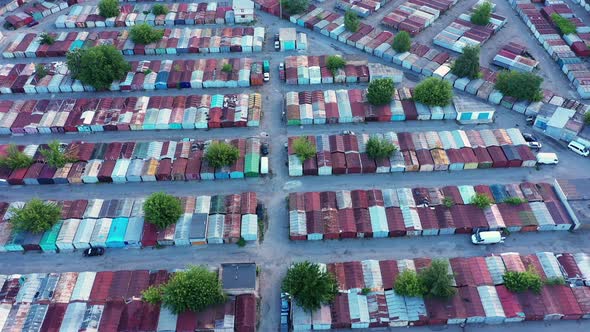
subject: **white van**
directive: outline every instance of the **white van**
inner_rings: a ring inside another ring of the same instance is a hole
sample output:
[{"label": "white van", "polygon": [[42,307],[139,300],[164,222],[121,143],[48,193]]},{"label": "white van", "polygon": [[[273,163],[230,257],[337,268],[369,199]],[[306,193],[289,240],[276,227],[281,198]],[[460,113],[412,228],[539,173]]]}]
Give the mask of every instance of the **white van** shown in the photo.
[{"label": "white van", "polygon": [[268,174],[269,170],[269,163],[268,157],[264,156],[266,157],[261,157],[261,162],[260,173],[264,175]]},{"label": "white van", "polygon": [[540,164],[558,164],[559,161],[557,155],[554,153],[539,153],[536,155],[537,159],[537,163]]},{"label": "white van", "polygon": [[506,237],[502,237],[500,232],[498,231],[477,231],[476,233],[472,235],[471,239],[473,244],[490,244],[503,243]]},{"label": "white van", "polygon": [[574,152],[585,157],[587,157],[590,153],[590,151],[582,144],[575,141],[571,141],[568,145],[568,148]]}]

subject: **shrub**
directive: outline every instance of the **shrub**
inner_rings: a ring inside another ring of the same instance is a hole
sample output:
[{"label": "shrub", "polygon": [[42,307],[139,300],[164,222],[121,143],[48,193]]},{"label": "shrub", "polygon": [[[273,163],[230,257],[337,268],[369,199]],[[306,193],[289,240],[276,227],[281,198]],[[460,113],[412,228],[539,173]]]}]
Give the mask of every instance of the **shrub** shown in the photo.
[{"label": "shrub", "polygon": [[541,77],[531,73],[525,73],[514,71],[504,71],[498,74],[495,88],[501,92],[502,94],[516,98],[520,100],[537,101],[541,101],[543,96],[540,87],[543,80]]},{"label": "shrub", "polygon": [[28,168],[33,162],[32,158],[20,151],[16,145],[10,144],[7,150],[6,156],[0,157],[0,167],[4,167],[11,170],[23,168]]},{"label": "shrub", "polygon": [[346,30],[352,32],[357,32],[358,28],[359,28],[360,20],[358,16],[355,12],[351,10],[347,10],[345,14],[344,22]]},{"label": "shrub", "polygon": [[14,230],[36,233],[42,233],[52,228],[61,218],[61,207],[54,202],[44,202],[38,199],[32,199],[25,204],[22,208],[11,207],[12,218],[8,221],[11,223]]},{"label": "shrub", "polygon": [[299,14],[305,11],[309,6],[309,0],[280,0],[281,2],[282,7],[285,12],[285,13],[292,14]]},{"label": "shrub", "polygon": [[44,65],[39,63],[35,65],[35,72],[38,79],[41,79],[49,74],[45,66]]},{"label": "shrub", "polygon": [[136,44],[140,44],[145,45],[153,43],[161,40],[164,34],[164,29],[156,29],[146,23],[135,25],[131,28],[130,33],[130,37],[132,41]]},{"label": "shrub", "polygon": [[530,290],[536,293],[540,293],[543,283],[541,278],[538,274],[533,268],[530,267],[524,272],[509,271],[505,273],[503,277],[506,288],[512,292],[518,293]]},{"label": "shrub", "polygon": [[309,159],[314,157],[317,153],[316,146],[309,141],[306,137],[298,137],[292,142],[293,149],[295,153],[302,162]]},{"label": "shrub", "polygon": [[221,71],[228,73],[231,73],[233,69],[233,68],[230,64],[226,63],[227,64],[223,64]]},{"label": "shrub", "polygon": [[396,52],[401,53],[409,51],[411,47],[411,38],[408,32],[404,31],[400,31],[394,38],[394,39],[392,43],[392,47]]},{"label": "shrub", "polygon": [[388,158],[392,156],[397,150],[396,146],[390,142],[382,138],[375,137],[370,137],[367,143],[366,148],[367,155],[374,160]]},{"label": "shrub", "polygon": [[450,208],[455,204],[452,198],[453,197],[449,197],[445,196],[442,201],[443,205],[447,208]]},{"label": "shrub", "polygon": [[510,197],[505,199],[504,198],[504,203],[506,203],[512,205],[518,205],[522,204],[526,202],[527,201],[519,197]]},{"label": "shrub", "polygon": [[162,4],[154,4],[152,7],[152,13],[157,16],[160,15],[165,15],[169,13],[168,7]]},{"label": "shrub", "polygon": [[572,22],[567,19],[556,13],[552,13],[554,14],[551,14],[551,19],[563,35],[572,34],[576,33],[576,26]]},{"label": "shrub", "polygon": [[117,0],[101,0],[98,5],[100,15],[106,18],[115,17],[119,15],[120,13],[119,1]]},{"label": "shrub", "polygon": [[370,104],[375,106],[384,105],[390,103],[393,97],[394,89],[395,88],[393,80],[389,78],[383,78],[374,80],[369,84],[367,92],[367,99]]},{"label": "shrub", "polygon": [[334,55],[332,55],[327,58],[326,63],[327,68],[331,71],[333,76],[335,76],[338,70],[339,69],[343,68],[346,64],[346,62],[342,57]]},{"label": "shrub", "polygon": [[436,259],[432,261],[430,266],[420,271],[419,276],[426,289],[426,296],[428,296],[445,299],[450,298],[456,294],[456,290],[453,286],[453,276],[449,272],[449,267],[447,261]]},{"label": "shrub", "polygon": [[472,23],[477,25],[484,26],[488,24],[489,22],[492,11],[492,5],[490,2],[486,1],[480,5],[476,8],[471,16],[471,21]]},{"label": "shrub", "polygon": [[55,43],[55,38],[54,36],[47,33],[42,33],[40,36],[40,44],[43,45],[51,45]]},{"label": "shrub", "polygon": [[463,52],[455,61],[452,66],[452,73],[460,78],[464,77],[468,77],[470,79],[475,79],[481,76],[479,63],[480,57],[480,50],[479,46],[467,46],[463,48]]},{"label": "shrub", "polygon": [[428,106],[440,106],[442,107],[448,105],[452,102],[453,93],[451,84],[447,81],[432,77],[424,80],[414,88],[414,92],[413,99]]},{"label": "shrub", "polygon": [[413,297],[422,297],[426,292],[426,288],[423,282],[416,272],[412,270],[406,269],[398,275],[396,281],[395,279],[394,288],[395,292],[399,295]]},{"label": "shrub", "polygon": [[590,124],[590,111],[587,111],[584,115],[584,123],[588,125]]},{"label": "shrub", "polygon": [[472,199],[471,204],[473,204],[479,208],[484,209],[492,205],[492,200],[486,195],[485,194],[477,193]]},{"label": "shrub", "polygon": [[49,143],[47,149],[43,148],[40,149],[40,152],[44,157],[46,161],[51,167],[58,168],[64,167],[66,163],[69,163],[77,161],[77,159],[73,154],[61,147],[60,143],[56,140]]},{"label": "shrub", "polygon": [[565,285],[566,283],[565,279],[562,277],[551,277],[553,278],[548,278],[545,282],[545,284],[550,285]]},{"label": "shrub", "polygon": [[73,78],[78,79],[83,83],[91,86],[98,90],[104,90],[110,87],[113,81],[123,79],[131,69],[130,65],[119,51],[113,45],[101,45],[93,47],[75,50],[67,53],[67,65]]},{"label": "shrub", "polygon": [[215,168],[219,168],[232,165],[239,159],[239,149],[233,145],[223,142],[213,142],[207,149],[205,155],[205,159],[208,161],[209,165]]}]

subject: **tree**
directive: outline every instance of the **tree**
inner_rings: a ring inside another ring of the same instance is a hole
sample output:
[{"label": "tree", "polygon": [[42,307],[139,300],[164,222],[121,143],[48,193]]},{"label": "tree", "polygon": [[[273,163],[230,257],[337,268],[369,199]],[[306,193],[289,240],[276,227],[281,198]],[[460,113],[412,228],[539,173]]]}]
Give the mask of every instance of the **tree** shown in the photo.
[{"label": "tree", "polygon": [[223,65],[221,71],[228,73],[231,73],[233,69],[232,65],[228,63],[224,64]]},{"label": "tree", "polygon": [[9,220],[14,230],[36,233],[41,233],[47,231],[61,219],[61,207],[53,202],[44,202],[38,199],[32,199],[25,204],[22,208],[11,208],[12,218]]},{"label": "tree", "polygon": [[100,15],[106,18],[115,17],[119,15],[120,13],[119,1],[117,0],[101,0],[98,5]]},{"label": "tree", "polygon": [[394,39],[392,43],[392,47],[396,52],[401,53],[409,51],[411,47],[411,38],[408,32],[404,31],[400,31],[394,38]]},{"label": "tree", "polygon": [[542,78],[532,73],[526,73],[514,71],[504,71],[499,73],[496,81],[495,88],[503,94],[509,96],[522,100],[535,101],[540,101],[543,97],[540,87],[543,80]]},{"label": "tree", "polygon": [[299,14],[305,11],[309,6],[309,0],[281,0],[280,3],[285,13],[293,15],[295,14]]},{"label": "tree", "polygon": [[471,21],[472,23],[477,25],[484,26],[488,24],[489,22],[492,11],[492,5],[490,2],[486,1],[477,7],[474,11],[471,16]]},{"label": "tree", "polygon": [[43,45],[51,45],[55,43],[55,38],[54,36],[47,33],[42,33],[40,36],[40,44]]},{"label": "tree", "polygon": [[431,262],[431,265],[420,272],[419,276],[426,289],[426,295],[428,296],[446,299],[450,298],[455,295],[456,291],[452,284],[453,280],[453,276],[449,273],[447,261],[436,259]]},{"label": "tree", "polygon": [[392,79],[388,78],[384,78],[382,79],[378,79],[371,81],[368,87],[367,92],[367,99],[370,104],[375,106],[384,105],[390,103],[393,97],[394,89],[394,83]]},{"label": "tree", "polygon": [[145,201],[144,206],[145,219],[146,221],[155,225],[160,229],[164,229],[170,225],[176,223],[183,213],[180,200],[176,197],[162,192],[157,192],[150,195]]},{"label": "tree", "polygon": [[60,144],[57,140],[53,140],[53,141],[49,143],[47,149],[43,148],[40,149],[41,154],[44,156],[46,162],[52,167],[59,168],[64,167],[64,164],[77,161],[77,158],[69,152],[63,149]]},{"label": "tree", "polygon": [[477,193],[472,199],[471,204],[473,204],[479,208],[484,209],[490,206],[491,206],[492,202],[490,198],[486,195],[481,193]]},{"label": "tree", "polygon": [[9,144],[7,151],[7,155],[4,157],[0,157],[0,167],[5,167],[11,170],[22,168],[26,168],[30,166],[33,162],[32,158],[28,156],[19,150],[17,146],[13,144]]},{"label": "tree", "polygon": [[510,204],[513,205],[518,205],[522,204],[526,202],[527,201],[519,197],[510,197],[505,199],[504,198],[504,203]]},{"label": "tree", "polygon": [[162,4],[154,4],[152,8],[152,13],[157,16],[160,15],[164,15],[168,14],[169,10],[168,7]]},{"label": "tree", "polygon": [[163,306],[177,314],[187,311],[198,312],[203,310],[213,305],[224,303],[226,300],[226,296],[222,289],[217,273],[209,271],[205,268],[200,266],[189,266],[186,270],[174,273],[167,283],[157,286],[153,286],[142,292],[144,301],[155,304],[161,302]]},{"label": "tree", "polygon": [[220,168],[226,166],[232,165],[238,160],[240,152],[238,148],[232,145],[228,144],[224,142],[214,142],[208,147],[206,152],[205,157],[211,167]]},{"label": "tree", "polygon": [[563,35],[572,34],[576,33],[576,26],[569,20],[556,13],[552,13],[554,14],[551,14],[551,19]]},{"label": "tree", "polygon": [[534,268],[531,266],[525,272],[509,271],[505,273],[503,277],[506,288],[512,292],[518,293],[530,290],[536,293],[539,293],[543,284],[543,282],[541,278]]},{"label": "tree", "polygon": [[398,275],[396,281],[395,279],[394,288],[395,292],[399,295],[411,297],[422,297],[426,292],[426,288],[421,279],[416,272],[412,270],[406,269]]},{"label": "tree", "polygon": [[135,25],[131,28],[130,33],[130,37],[132,41],[136,44],[140,44],[145,45],[153,43],[161,40],[164,34],[164,29],[156,29],[146,23]]},{"label": "tree", "polygon": [[366,147],[366,151],[369,157],[375,160],[380,159],[388,158],[392,156],[397,150],[396,146],[390,142],[382,138],[380,139],[377,137],[370,137],[367,143]]},{"label": "tree", "polygon": [[335,76],[337,72],[337,70],[343,68],[346,64],[346,62],[342,57],[334,55],[332,55],[327,57],[326,64],[327,68],[331,71],[333,76]]},{"label": "tree", "polygon": [[359,28],[360,20],[358,16],[355,12],[351,10],[347,10],[345,14],[344,22],[346,30],[352,32],[357,32],[358,28]]},{"label": "tree", "polygon": [[98,90],[104,90],[110,87],[113,81],[124,79],[127,74],[131,69],[130,65],[116,48],[111,45],[102,45],[93,47],[75,50],[67,53],[67,64],[73,78],[78,79],[83,83],[91,86]]},{"label": "tree", "polygon": [[587,111],[584,115],[584,122],[586,125],[590,125],[590,111]]},{"label": "tree", "polygon": [[463,48],[463,53],[457,58],[452,66],[452,73],[460,78],[464,77],[468,77],[470,79],[477,79],[480,75],[480,67],[479,63],[480,57],[480,47],[476,45],[477,46],[467,46]]},{"label": "tree", "polygon": [[450,208],[455,204],[452,197],[446,196],[445,196],[442,201],[443,204],[446,208]]},{"label": "tree", "polygon": [[424,80],[414,88],[413,99],[428,106],[440,106],[442,107],[450,104],[453,96],[452,88],[451,84],[447,81],[442,80],[438,78],[431,77]]},{"label": "tree", "polygon": [[309,141],[306,137],[298,137],[292,142],[293,149],[295,153],[302,162],[311,158],[315,156],[317,152],[316,150],[316,146]]},{"label": "tree", "polygon": [[308,312],[310,312],[320,308],[322,304],[328,304],[332,302],[338,291],[337,282],[333,275],[325,271],[321,271],[319,265],[308,261],[293,264],[288,270],[287,274],[282,283],[282,291],[290,294],[298,305]]},{"label": "tree", "polygon": [[35,72],[38,79],[41,79],[49,74],[44,64],[39,63],[35,65]]}]

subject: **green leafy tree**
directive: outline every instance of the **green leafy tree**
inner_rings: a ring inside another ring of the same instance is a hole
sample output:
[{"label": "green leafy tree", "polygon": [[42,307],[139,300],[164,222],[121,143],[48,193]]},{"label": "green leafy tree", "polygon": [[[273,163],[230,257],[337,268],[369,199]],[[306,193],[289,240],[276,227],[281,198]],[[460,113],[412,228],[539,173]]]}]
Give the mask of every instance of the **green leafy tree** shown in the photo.
[{"label": "green leafy tree", "polygon": [[345,14],[344,22],[346,30],[352,32],[357,32],[358,29],[360,24],[360,20],[358,16],[355,12],[351,10],[347,10]]},{"label": "green leafy tree", "polygon": [[492,205],[492,200],[486,195],[481,193],[477,193],[472,199],[471,204],[473,204],[479,208],[484,209]]},{"label": "green leafy tree", "polygon": [[366,145],[366,151],[369,157],[376,160],[378,159],[382,159],[391,157],[397,150],[396,146],[390,142],[382,138],[374,137],[370,137]]},{"label": "green leafy tree", "polygon": [[119,15],[120,14],[120,10],[119,1],[117,0],[101,0],[98,5],[100,15],[106,18],[115,17]]},{"label": "green leafy tree", "polygon": [[412,270],[406,269],[398,275],[395,281],[394,285],[394,289],[396,293],[403,296],[414,297],[422,297],[427,291],[425,286],[423,282],[416,272]]},{"label": "green leafy tree", "polygon": [[35,65],[35,72],[38,79],[41,79],[49,74],[44,64],[39,63]]},{"label": "green leafy tree", "polygon": [[496,81],[495,88],[503,94],[509,96],[522,100],[535,101],[540,101],[543,96],[540,89],[543,79],[540,77],[532,73],[526,73],[515,71],[504,71],[499,73]]},{"label": "green leafy tree", "polygon": [[505,199],[504,198],[504,203],[510,204],[513,205],[518,205],[522,204],[526,202],[527,201],[519,197],[510,197]]},{"label": "green leafy tree", "polygon": [[414,90],[413,99],[428,106],[440,106],[442,107],[448,105],[452,102],[453,93],[451,84],[447,81],[442,80],[438,78],[431,77],[424,80],[416,86]]},{"label": "green leafy tree", "polygon": [[228,63],[227,63],[223,65],[221,71],[228,73],[231,73],[233,69],[232,65]]},{"label": "green leafy tree", "polygon": [[292,142],[293,149],[295,153],[302,162],[309,159],[314,157],[317,153],[316,146],[305,137],[298,137]]},{"label": "green leafy tree", "polygon": [[587,111],[584,115],[584,122],[587,126],[588,125],[590,124],[590,111]]},{"label": "green leafy tree", "polygon": [[476,45],[477,46],[467,46],[463,48],[463,52],[455,61],[452,66],[452,73],[457,76],[461,78],[466,77],[470,79],[475,79],[481,76],[479,63],[480,57],[480,47]]},{"label": "green leafy tree", "polygon": [[325,271],[321,271],[319,265],[308,261],[293,264],[288,270],[287,274],[282,283],[282,290],[290,294],[298,305],[308,312],[310,312],[320,308],[322,304],[328,304],[332,302],[338,291],[337,282],[333,275]]},{"label": "green leafy tree", "polygon": [[136,44],[140,44],[145,45],[153,43],[161,40],[164,34],[164,29],[156,29],[146,23],[135,25],[131,28],[130,33],[130,37],[132,41]]},{"label": "green leafy tree", "polygon": [[309,0],[280,0],[280,3],[284,12],[291,15],[303,13],[305,11],[306,11],[309,6]]},{"label": "green leafy tree", "polygon": [[455,295],[456,291],[452,284],[453,280],[453,276],[449,273],[447,261],[436,259],[432,261],[430,266],[420,271],[419,276],[426,289],[426,296],[447,299]]},{"label": "green leafy tree", "polygon": [[220,168],[225,166],[229,166],[233,164],[238,160],[239,156],[239,149],[233,145],[222,142],[215,142],[208,146],[205,157],[211,167]]},{"label": "green leafy tree", "polygon": [[327,57],[326,64],[327,68],[331,71],[333,76],[335,76],[338,70],[339,69],[344,68],[346,64],[346,62],[342,57],[334,55],[332,55]]},{"label": "green leafy tree", "polygon": [[177,314],[187,311],[198,312],[203,310],[211,306],[226,302],[226,296],[222,289],[217,273],[209,271],[204,267],[198,266],[189,266],[186,270],[174,273],[168,282],[159,286],[153,286],[142,292],[143,300],[149,303],[155,304],[161,302],[163,306]]},{"label": "green leafy tree", "polygon": [[162,192],[157,192],[150,195],[145,201],[144,206],[145,219],[146,221],[155,225],[160,229],[164,229],[170,225],[176,223],[183,213],[180,200],[176,197]]},{"label": "green leafy tree", "polygon": [[39,150],[44,157],[46,162],[52,167],[59,168],[64,167],[65,164],[77,161],[77,158],[68,151],[61,147],[60,143],[56,140],[54,140],[48,144],[48,148],[43,148]]},{"label": "green leafy tree", "polygon": [[22,208],[11,208],[12,217],[9,221],[14,229],[18,231],[25,231],[35,233],[42,233],[52,228],[61,218],[61,207],[53,202],[44,202],[38,199],[32,199],[25,204]]},{"label": "green leafy tree", "polygon": [[536,293],[540,293],[543,283],[541,278],[534,268],[530,267],[525,272],[509,271],[505,273],[503,277],[506,288],[512,292],[518,293],[530,290]]},{"label": "green leafy tree", "polygon": [[556,13],[552,13],[554,14],[551,14],[551,19],[563,35],[572,34],[576,33],[576,26],[572,22],[567,19]]},{"label": "green leafy tree", "polygon": [[152,13],[157,16],[160,15],[164,15],[168,14],[169,10],[168,7],[162,4],[154,4],[152,7]]},{"label": "green leafy tree", "polygon": [[393,97],[394,90],[395,86],[393,80],[389,78],[384,78],[382,79],[378,79],[371,81],[368,87],[367,92],[367,99],[370,104],[375,106],[384,105],[390,103]]},{"label": "green leafy tree", "polygon": [[472,23],[477,25],[484,26],[488,24],[489,23],[492,11],[492,5],[491,3],[486,1],[480,5],[476,8],[471,16],[471,21]]},{"label": "green leafy tree", "polygon": [[450,208],[455,204],[452,198],[452,197],[445,196],[443,199],[442,203],[446,208]]},{"label": "green leafy tree", "polygon": [[404,31],[400,31],[394,38],[394,39],[392,43],[392,47],[396,52],[401,53],[409,51],[411,47],[411,38],[408,32]]},{"label": "green leafy tree", "polygon": [[116,48],[111,45],[102,45],[93,47],[75,50],[67,53],[67,64],[73,78],[78,79],[83,83],[91,86],[98,90],[104,90],[110,87],[113,81],[124,79],[127,74],[131,69],[130,65]]},{"label": "green leafy tree", "polygon": [[55,43],[55,38],[54,36],[47,33],[42,33],[40,36],[40,44],[43,45],[51,45]]},{"label": "green leafy tree", "polygon": [[0,167],[5,167],[12,170],[22,168],[26,168],[30,166],[33,162],[32,158],[28,156],[19,150],[17,146],[13,144],[9,144],[7,151],[7,155],[3,157],[0,157]]}]

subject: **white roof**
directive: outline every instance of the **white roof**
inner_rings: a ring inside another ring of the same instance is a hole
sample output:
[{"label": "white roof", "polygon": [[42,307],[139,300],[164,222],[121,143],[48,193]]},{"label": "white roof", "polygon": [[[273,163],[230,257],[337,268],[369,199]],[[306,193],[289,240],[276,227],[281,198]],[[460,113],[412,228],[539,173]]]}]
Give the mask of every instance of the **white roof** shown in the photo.
[{"label": "white roof", "polygon": [[96,272],[80,272],[78,275],[77,281],[71,296],[71,301],[88,301],[94,282],[96,276]]}]

